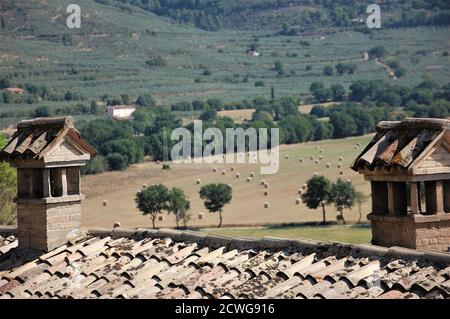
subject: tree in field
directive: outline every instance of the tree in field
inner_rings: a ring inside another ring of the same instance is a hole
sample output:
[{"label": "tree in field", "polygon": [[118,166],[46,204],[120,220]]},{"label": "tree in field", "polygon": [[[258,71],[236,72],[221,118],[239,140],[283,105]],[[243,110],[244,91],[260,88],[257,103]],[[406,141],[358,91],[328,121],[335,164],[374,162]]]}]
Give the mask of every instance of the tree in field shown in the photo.
[{"label": "tree in field", "polygon": [[155,228],[155,221],[158,215],[159,214],[168,209],[169,189],[165,186],[161,184],[150,186],[139,192],[136,195],[135,201],[139,210],[142,211],[143,215],[150,215],[151,220],[153,228]]},{"label": "tree in field", "polygon": [[308,208],[316,209],[320,206],[322,207],[323,217],[323,224],[327,223],[326,222],[326,216],[325,205],[329,202],[331,193],[331,188],[332,184],[326,177],[322,176],[315,176],[307,181],[307,190],[302,196],[302,200]]},{"label": "tree in field", "polygon": [[5,78],[1,78],[0,81],[0,89],[4,89],[9,87],[11,86],[11,82],[9,80]]},{"label": "tree in field", "polygon": [[154,100],[151,96],[150,94],[145,94],[141,95],[137,98],[136,103],[137,105],[145,107],[150,107],[155,105],[155,101]]},{"label": "tree in field", "polygon": [[343,214],[343,209],[351,209],[355,203],[356,199],[356,192],[351,182],[345,181],[339,178],[331,187],[330,202],[334,203],[337,210],[340,214],[340,219],[342,219],[343,223],[346,224]]},{"label": "tree in field", "polygon": [[317,102],[325,102],[332,97],[332,93],[331,89],[325,87],[323,83],[321,82],[313,82],[310,86],[309,90],[310,92],[314,97]]},{"label": "tree in field", "polygon": [[362,204],[366,202],[369,198],[369,196],[359,191],[356,191],[355,196],[355,200],[358,205],[359,212],[358,225],[361,221],[362,217]]},{"label": "tree in field", "polygon": [[346,95],[346,91],[343,85],[341,84],[336,84],[331,86],[332,96],[333,101],[341,101],[345,99]]},{"label": "tree in field", "polygon": [[220,220],[218,227],[219,229],[222,225],[222,219],[223,221],[222,215],[223,207],[231,201],[232,197],[232,189],[229,185],[221,183],[215,184],[209,184],[202,187],[199,192],[200,198],[204,200],[204,205],[207,210],[212,213],[219,212]]},{"label": "tree in field", "polygon": [[173,213],[175,215],[177,227],[179,227],[179,221],[183,221],[185,227],[190,215],[186,212],[190,209],[190,202],[185,194],[182,189],[174,187],[170,190],[169,194],[168,203],[167,209],[169,213]]},{"label": "tree in field", "polygon": [[387,53],[387,51],[385,47],[383,46],[376,46],[369,50],[369,54],[370,58],[374,59],[376,58],[380,58],[384,57]]},{"label": "tree in field", "polygon": [[[15,169],[11,168],[8,164],[0,161],[0,225],[5,224],[13,224],[16,218],[15,211],[15,206],[13,200],[16,195],[16,188],[17,180],[16,173]],[[7,140],[0,133],[0,150],[7,145]]]},{"label": "tree in field", "polygon": [[323,70],[323,74],[326,76],[332,76],[334,72],[333,67],[330,65],[326,65],[328,66],[325,66]]}]

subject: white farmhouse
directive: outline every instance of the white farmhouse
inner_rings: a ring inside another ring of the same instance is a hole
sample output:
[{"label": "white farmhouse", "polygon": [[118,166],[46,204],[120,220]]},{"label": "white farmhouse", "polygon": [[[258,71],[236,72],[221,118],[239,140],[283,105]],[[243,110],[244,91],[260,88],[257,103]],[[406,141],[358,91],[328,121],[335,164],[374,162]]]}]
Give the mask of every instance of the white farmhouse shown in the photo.
[{"label": "white farmhouse", "polygon": [[108,106],[107,109],[107,117],[119,120],[127,120],[132,118],[132,116],[136,109],[134,106],[126,105],[117,105],[115,106]]}]

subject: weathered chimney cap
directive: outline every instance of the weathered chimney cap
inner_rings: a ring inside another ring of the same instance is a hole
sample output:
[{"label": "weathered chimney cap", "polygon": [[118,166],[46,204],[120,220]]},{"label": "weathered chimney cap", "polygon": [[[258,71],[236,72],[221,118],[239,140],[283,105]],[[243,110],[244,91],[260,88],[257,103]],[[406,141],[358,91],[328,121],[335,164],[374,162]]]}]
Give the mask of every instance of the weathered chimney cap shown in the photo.
[{"label": "weathered chimney cap", "polygon": [[[394,171],[407,174],[429,174],[430,170],[414,171],[423,160],[429,155],[437,149],[433,148],[441,145],[447,150],[450,144],[450,120],[446,119],[416,118],[407,118],[402,121],[386,121],[380,122],[377,126],[377,133],[372,140],[355,160],[351,167],[355,171],[362,173],[374,172],[391,174]],[[439,173],[450,173],[450,168],[447,164],[439,168]]]},{"label": "weathered chimney cap", "polygon": [[74,126],[74,122],[73,117],[69,116],[67,117],[44,117],[27,120],[23,120],[18,123],[17,127],[18,131],[20,129],[40,127],[45,127],[43,126],[52,127],[62,127],[73,128]]},{"label": "weathered chimney cap", "polygon": [[376,128],[378,132],[381,132],[396,129],[424,129],[441,130],[446,128],[450,128],[450,120],[446,119],[428,118],[406,118],[402,121],[380,121]]},{"label": "weathered chimney cap", "polygon": [[57,147],[64,140],[68,140],[84,153],[92,157],[96,155],[96,151],[81,135],[74,127],[74,121],[72,117],[51,117],[49,118],[38,118],[31,120],[25,120],[18,123],[16,131],[4,149],[0,151],[0,159],[10,162],[18,160],[41,159]]}]

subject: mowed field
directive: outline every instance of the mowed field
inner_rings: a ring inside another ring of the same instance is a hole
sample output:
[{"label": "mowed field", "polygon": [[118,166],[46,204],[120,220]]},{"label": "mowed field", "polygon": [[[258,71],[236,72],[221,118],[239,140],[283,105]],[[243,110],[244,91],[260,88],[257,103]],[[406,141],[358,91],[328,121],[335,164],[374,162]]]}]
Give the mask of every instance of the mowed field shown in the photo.
[{"label": "mowed field", "polygon": [[[225,207],[223,214],[223,226],[259,226],[269,224],[296,223],[322,220],[322,210],[310,210],[302,204],[296,205],[297,191],[316,172],[325,176],[333,181],[340,177],[345,180],[351,180],[357,189],[367,194],[370,192],[370,184],[349,168],[352,161],[369,141],[372,136],[363,136],[344,139],[323,141],[280,146],[280,167],[278,173],[273,175],[261,175],[259,169],[260,164],[171,164],[171,170],[161,170],[161,164],[149,162],[131,166],[126,172],[110,172],[82,178],[82,191],[87,196],[83,204],[83,226],[111,227],[116,222],[120,222],[123,227],[151,227],[150,216],[144,216],[136,209],[134,200],[136,192],[146,185],[162,183],[169,187],[181,187],[191,200],[191,219],[187,226],[204,227],[213,227],[219,223],[219,215],[206,212],[198,193],[201,186],[195,183],[198,178],[203,184],[220,182],[230,184],[233,189],[233,201]],[[175,217],[163,213],[164,221],[157,221],[157,227],[175,227]],[[358,218],[358,207],[356,206],[350,211],[345,211],[345,216],[348,222],[355,222]],[[326,208],[328,220],[336,220],[337,213],[334,207],[330,206]],[[269,196],[264,196],[265,188],[259,184],[263,178],[269,183]],[[364,204],[362,208],[364,221],[370,207],[370,201]],[[321,154],[323,158],[318,165],[309,156],[313,156],[317,159]],[[250,183],[245,180],[253,171],[256,175]],[[340,155],[344,158],[342,162],[342,169],[338,168]],[[198,212],[204,212],[204,220],[198,219]],[[263,208],[266,201],[270,203],[270,208]],[[317,146],[324,150],[322,154],[317,150]],[[108,200],[108,206],[103,206],[104,200]],[[304,163],[299,162],[300,157],[304,157]],[[217,173],[212,172],[214,167],[218,168]],[[331,168],[326,168],[327,163],[331,163]],[[236,173],[240,173],[240,178],[236,179]],[[223,170],[227,171],[225,175],[221,175]],[[359,142],[362,146],[356,147]]]}]

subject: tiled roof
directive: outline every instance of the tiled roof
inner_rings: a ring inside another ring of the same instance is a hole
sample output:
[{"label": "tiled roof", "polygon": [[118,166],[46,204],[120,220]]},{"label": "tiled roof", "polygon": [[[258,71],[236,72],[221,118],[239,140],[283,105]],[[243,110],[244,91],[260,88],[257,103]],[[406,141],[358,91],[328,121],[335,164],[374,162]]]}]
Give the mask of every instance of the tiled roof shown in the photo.
[{"label": "tiled roof", "polygon": [[0,160],[5,160],[35,158],[40,159],[54,147],[59,141],[67,136],[69,138],[87,152],[94,156],[96,152],[81,136],[81,134],[73,127],[73,119],[70,117],[55,117],[51,118],[39,118],[31,120],[25,120],[20,122],[17,126],[17,130],[14,134],[5,148],[0,151]]},{"label": "tiled roof", "polygon": [[430,145],[438,141],[446,132],[450,132],[450,120],[440,119],[411,119],[407,118],[401,122],[380,122],[377,127],[377,132],[373,139],[356,159],[352,166],[352,170],[364,169],[373,170],[377,168],[385,168],[389,170],[397,170],[402,172],[406,172],[410,170],[417,159],[425,152],[429,149]]},{"label": "tiled roof", "polygon": [[108,230],[90,230],[90,236],[77,243],[65,245],[39,257],[25,256],[13,250],[0,255],[0,298],[450,298],[450,254],[416,251],[398,248],[385,248],[368,245],[348,245],[299,239],[289,240],[266,238],[260,240],[214,236],[185,231],[163,230],[143,230],[129,231],[120,229]]}]

